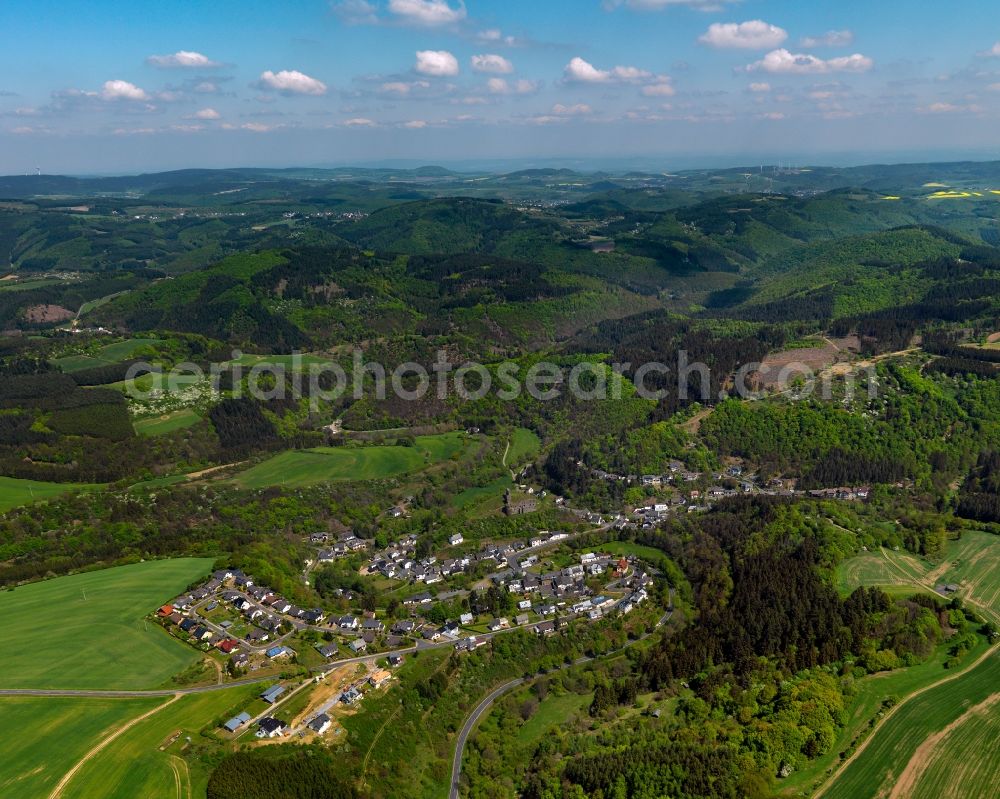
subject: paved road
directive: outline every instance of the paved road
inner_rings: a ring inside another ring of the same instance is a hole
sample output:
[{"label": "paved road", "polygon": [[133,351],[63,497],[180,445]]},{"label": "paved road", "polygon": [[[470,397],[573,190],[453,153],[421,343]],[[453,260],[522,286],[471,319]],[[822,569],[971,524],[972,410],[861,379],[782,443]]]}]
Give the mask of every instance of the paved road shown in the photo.
[{"label": "paved road", "polygon": [[[459,799],[460,793],[459,788],[464,750],[468,738],[480,719],[497,698],[512,689],[525,683],[525,679],[519,678],[502,685],[487,696],[473,711],[463,726],[457,739],[455,753],[453,759],[451,782],[449,799]],[[571,663],[560,666],[558,670],[574,667],[580,665],[616,654],[651,636],[658,629],[671,618],[673,611],[673,589],[670,589],[670,597],[671,607],[657,622],[653,630],[640,638],[628,643],[619,649],[596,657],[581,657]]]},{"label": "paved road", "polygon": [[524,678],[518,678],[507,683],[494,690],[476,707],[463,726],[457,739],[456,748],[456,753],[453,760],[451,784],[449,799],[459,799],[459,783],[461,772],[463,751],[468,738],[481,717],[489,708],[495,700],[508,691],[524,683]]},{"label": "paved road", "polygon": [[[0,696],[26,696],[131,698],[140,697],[163,697],[168,696],[206,693],[235,687],[276,681],[280,679],[275,675],[271,675],[223,683],[185,688],[147,690],[99,690],[77,689],[9,689],[0,688]],[[399,649],[362,655],[338,660],[313,669],[313,673],[324,674],[344,666],[388,657],[393,654],[405,655],[420,651],[454,647],[456,642],[464,639],[433,642],[419,641],[414,645]],[[497,636],[518,630],[533,631],[542,621],[519,627],[515,626],[495,632],[481,633],[476,635],[477,641],[487,641]]]}]

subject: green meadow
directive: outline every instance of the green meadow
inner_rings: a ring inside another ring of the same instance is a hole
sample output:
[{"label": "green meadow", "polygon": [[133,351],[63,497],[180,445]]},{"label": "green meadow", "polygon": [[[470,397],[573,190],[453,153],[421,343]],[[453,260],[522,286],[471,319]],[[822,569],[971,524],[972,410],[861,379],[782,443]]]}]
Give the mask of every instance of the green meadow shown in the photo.
[{"label": "green meadow", "polygon": [[197,412],[189,408],[184,408],[158,416],[135,420],[132,425],[139,436],[150,436],[163,435],[193,426],[202,420]]},{"label": "green meadow", "polygon": [[[956,679],[936,685],[900,707],[874,735],[869,744],[822,795],[828,799],[866,799],[888,795],[894,784],[910,776],[918,787],[924,778],[934,780],[930,787],[938,783],[941,771],[954,777],[954,770],[970,764],[960,758],[972,745],[978,756],[971,764],[986,770],[986,780],[962,783],[960,795],[968,799],[990,799],[996,796],[994,790],[998,774],[996,758],[987,754],[995,744],[995,707],[975,709],[994,696],[1000,680],[1000,653],[994,649],[986,659]],[[929,737],[944,732],[948,733],[933,748],[934,761],[938,764],[930,775],[923,771],[924,764],[917,755],[918,749]],[[978,721],[971,729],[975,739],[970,743],[963,727],[971,721]],[[907,796],[932,795],[925,790],[905,792]],[[992,714],[994,723],[983,724],[981,716]],[[950,747],[951,739],[960,745]]]},{"label": "green meadow", "polygon": [[416,437],[414,446],[388,445],[325,447],[283,452],[235,476],[233,481],[245,488],[257,489],[277,485],[296,487],[331,481],[364,480],[388,478],[414,472],[453,457],[457,457],[469,446],[469,440],[462,432]]},{"label": "green meadow", "polygon": [[252,354],[242,354],[239,358],[226,362],[225,366],[238,365],[242,367],[246,376],[253,367],[272,368],[281,368],[288,372],[307,370],[310,366],[330,364],[332,360],[326,357],[306,354],[291,355],[283,354],[264,355]]},{"label": "green meadow", "polygon": [[5,619],[5,639],[13,643],[0,661],[0,688],[139,689],[155,688],[199,659],[198,651],[170,637],[163,629],[143,617],[210,572],[212,559],[181,558],[151,561],[63,577],[22,586],[0,594],[0,618]]},{"label": "green meadow", "polygon": [[144,347],[161,343],[159,339],[143,338],[134,338],[101,346],[95,355],[72,355],[56,359],[52,362],[64,372],[72,372],[95,367],[112,365],[129,359],[138,351]]},{"label": "green meadow", "polygon": [[915,591],[932,591],[937,584],[954,584],[958,586],[958,596],[968,601],[994,621],[1000,621],[1000,536],[981,531],[963,531],[959,539],[948,541],[942,561],[933,564],[909,553],[884,549],[863,553],[847,560],[838,567],[837,577],[838,587],[844,595],[862,585],[877,585],[894,595],[911,593]]},{"label": "green meadow", "polygon": [[0,761],[0,795],[7,799],[36,799],[47,796],[67,771],[99,741],[131,719],[164,702],[162,698],[119,699],[84,697],[17,697],[0,697],[0,734],[4,741],[4,754]]},{"label": "green meadow", "polygon": [[0,512],[41,500],[49,499],[66,493],[70,491],[97,488],[91,484],[63,483],[55,483],[6,477],[0,476]]},{"label": "green meadow", "polygon": [[[160,698],[161,709],[139,722],[125,734],[112,742],[79,770],[67,784],[60,799],[192,799],[205,796],[208,772],[201,758],[186,758],[182,751],[187,745],[187,737],[197,740],[202,730],[215,728],[219,723],[245,709],[260,690],[257,686],[242,686],[224,690],[184,696],[166,705],[167,700]],[[175,734],[180,734],[173,743],[166,745]]]},{"label": "green meadow", "polygon": [[506,460],[508,466],[513,467],[520,466],[525,461],[537,454],[541,445],[541,440],[532,430],[525,428],[516,428],[511,436],[509,449]]}]

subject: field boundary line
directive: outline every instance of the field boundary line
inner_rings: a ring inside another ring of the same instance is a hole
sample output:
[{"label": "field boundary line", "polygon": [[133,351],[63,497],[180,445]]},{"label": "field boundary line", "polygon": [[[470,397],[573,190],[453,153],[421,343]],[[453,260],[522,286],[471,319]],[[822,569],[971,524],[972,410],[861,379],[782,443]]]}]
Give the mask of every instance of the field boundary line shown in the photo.
[{"label": "field boundary line", "polygon": [[987,711],[1000,700],[1000,693],[994,693],[981,702],[969,708],[942,729],[928,736],[917,748],[900,773],[889,795],[889,799],[904,799],[912,794],[913,789],[931,764],[930,752],[947,737],[970,719]]},{"label": "field boundary line", "polygon": [[111,743],[134,726],[148,718],[181,698],[181,694],[175,694],[167,701],[128,722],[103,739],[84,755],[60,780],[49,795],[47,799],[58,799],[68,784],[81,768]]},{"label": "field boundary line", "polygon": [[840,765],[817,790],[813,795],[813,799],[820,799],[835,783],[847,768],[868,746],[888,720],[892,718],[898,710],[906,705],[912,700],[932,689],[957,679],[979,666],[989,658],[995,655],[997,651],[996,645],[991,645],[981,656],[961,670],[930,684],[924,686],[909,694],[886,712],[880,721],[875,724],[867,736],[849,757],[843,761]]}]

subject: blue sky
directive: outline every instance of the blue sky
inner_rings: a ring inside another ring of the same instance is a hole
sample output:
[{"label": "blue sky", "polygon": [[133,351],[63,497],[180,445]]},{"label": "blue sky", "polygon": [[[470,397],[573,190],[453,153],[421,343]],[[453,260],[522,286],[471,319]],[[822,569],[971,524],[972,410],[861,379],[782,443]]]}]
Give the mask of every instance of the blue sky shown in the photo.
[{"label": "blue sky", "polygon": [[670,0],[323,0],[162,0],[153,4],[97,0],[36,0],[0,4],[0,66],[0,172],[92,173],[195,166],[314,165],[367,162],[477,163],[570,161],[598,165],[640,163],[667,168],[696,163],[752,163],[760,159],[841,162],[973,155],[995,158],[1000,104],[1000,30],[995,1],[969,0],[955,6],[920,1]]}]

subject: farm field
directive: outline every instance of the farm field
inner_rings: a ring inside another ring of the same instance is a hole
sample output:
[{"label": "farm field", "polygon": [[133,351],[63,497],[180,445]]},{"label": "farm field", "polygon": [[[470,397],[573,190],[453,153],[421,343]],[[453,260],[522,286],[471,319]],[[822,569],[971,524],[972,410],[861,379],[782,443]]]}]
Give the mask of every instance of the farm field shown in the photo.
[{"label": "farm field", "polygon": [[72,355],[56,359],[52,362],[64,372],[72,372],[100,366],[107,366],[127,360],[137,351],[143,347],[160,343],[160,339],[142,338],[137,338],[109,344],[100,348],[96,355]]},{"label": "farm field", "polygon": [[248,373],[250,369],[257,366],[268,367],[280,367],[290,372],[306,370],[313,365],[328,364],[332,362],[330,358],[308,354],[288,355],[284,354],[270,355],[242,354],[239,358],[229,361],[224,365],[232,365],[237,364],[244,367],[244,375]]},{"label": "farm field", "polygon": [[274,485],[301,486],[330,481],[363,480],[386,478],[410,473],[461,454],[468,447],[468,440],[463,433],[448,433],[439,435],[416,437],[415,446],[383,445],[356,447],[324,447],[283,452],[235,476],[232,480],[242,487],[256,489]]},{"label": "farm field", "polygon": [[[961,767],[959,752],[970,745],[970,735],[986,733],[996,725],[997,688],[1000,683],[1000,653],[994,648],[980,663],[958,677],[934,686],[900,707],[873,736],[868,744],[825,791],[817,794],[828,799],[864,799],[885,796],[906,797],[927,795],[946,770],[951,780],[948,786],[964,799],[990,799],[996,795],[994,788],[998,769],[995,758],[987,756],[996,738],[974,738],[972,745],[978,740],[978,757],[965,763],[985,770],[987,779],[960,784],[954,782],[954,768]],[[968,722],[976,722],[974,733],[964,729]],[[934,781],[919,789],[925,779]],[[951,747],[953,741],[959,745],[957,750]],[[930,774],[924,769],[935,766]]]},{"label": "farm field", "polygon": [[[982,796],[1000,796],[1000,759],[983,755],[989,751],[990,743],[1000,738],[1000,714],[995,704],[990,707],[980,705],[978,710],[971,712],[963,723],[945,736],[942,747],[935,749],[924,764],[924,769],[913,787],[912,799],[960,799],[977,793]],[[970,786],[978,786],[971,792]]]},{"label": "farm field", "polygon": [[960,539],[948,542],[944,559],[938,564],[932,564],[908,553],[886,550],[864,553],[846,561],[839,568],[837,578],[839,589],[846,594],[861,585],[880,585],[892,593],[923,589],[932,591],[937,584],[954,584],[960,587],[956,595],[968,601],[995,621],[1000,621],[1000,536],[980,531],[964,531]]},{"label": "farm field", "polygon": [[141,436],[150,436],[163,435],[192,426],[200,421],[201,417],[193,409],[185,408],[168,413],[159,416],[135,420],[133,426],[137,434]]},{"label": "farm field", "polygon": [[164,699],[117,699],[82,697],[1,697],[0,702],[0,734],[4,739],[4,757],[0,759],[0,795],[8,799],[36,799],[47,796],[64,774],[102,738],[131,719],[162,703]]},{"label": "farm field", "polygon": [[[853,699],[847,709],[846,723],[828,752],[809,764],[804,770],[796,772],[780,782],[782,796],[802,796],[808,787],[816,787],[839,761],[838,754],[847,749],[880,710],[883,699],[890,696],[902,699],[916,691],[950,676],[952,672],[945,669],[944,664],[949,657],[950,644],[943,642],[929,659],[915,666],[870,675],[858,681]],[[985,638],[977,636],[976,643],[954,668],[955,672],[972,664],[987,651],[988,645]]]},{"label": "farm field", "polygon": [[73,575],[21,586],[12,591],[0,593],[0,616],[6,620],[5,636],[19,645],[8,649],[0,663],[0,688],[143,689],[156,687],[200,658],[195,650],[172,638],[156,625],[143,620],[147,614],[208,573],[213,563],[211,559],[182,558],[147,562]]},{"label": "farm field", "polygon": [[260,690],[257,686],[243,686],[211,693],[187,695],[175,701],[159,699],[161,708],[100,751],[79,770],[66,785],[59,799],[193,799],[204,796],[208,777],[208,769],[197,760],[185,758],[182,753],[188,735],[194,740],[202,730],[241,711]]},{"label": "farm field", "polygon": [[31,503],[35,501],[44,500],[64,494],[70,491],[97,488],[94,484],[56,483],[13,478],[0,476],[0,512]]}]

